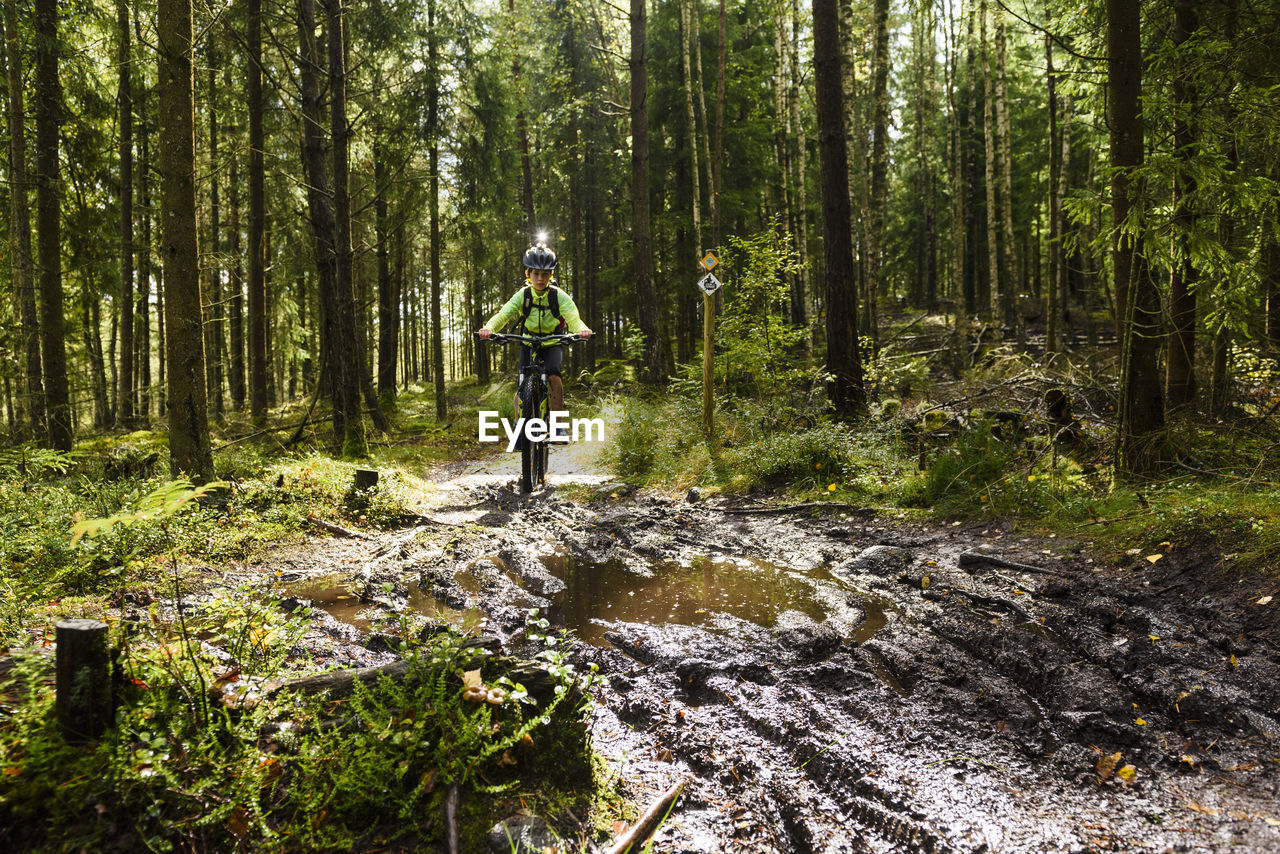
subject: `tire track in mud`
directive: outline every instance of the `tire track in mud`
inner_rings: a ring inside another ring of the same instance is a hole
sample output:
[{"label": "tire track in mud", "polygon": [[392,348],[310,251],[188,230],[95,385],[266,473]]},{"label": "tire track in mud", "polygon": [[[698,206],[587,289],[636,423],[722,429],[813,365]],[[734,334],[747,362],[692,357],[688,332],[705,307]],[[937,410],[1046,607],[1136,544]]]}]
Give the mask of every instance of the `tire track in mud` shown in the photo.
[{"label": "tire track in mud", "polygon": [[[911,526],[865,513],[839,518],[733,515],[608,483],[578,502],[547,493],[523,502],[500,485],[487,483],[452,493],[470,525],[452,532],[448,544],[402,560],[424,590],[455,607],[477,607],[487,616],[485,629],[518,654],[530,603],[591,629],[594,641],[575,645],[576,663],[598,665],[606,680],[599,699],[667,773],[692,777],[686,796],[654,850],[819,852],[1152,851],[1280,850],[1280,823],[1276,717],[1280,710],[1280,657],[1212,608],[1125,588],[1096,572],[1066,544],[996,540],[1011,558],[1034,563],[1045,545],[1055,547],[1050,575],[959,566],[958,553],[987,545],[986,531]],[[711,577],[733,572],[808,600],[808,609],[778,596],[776,619],[746,618],[721,602]],[[707,576],[698,617],[624,616],[629,599],[661,599],[686,581],[690,566]],[[1098,759],[1117,752],[1138,771],[1131,787],[1096,771]],[[563,601],[581,589],[601,608],[570,613]]]}]

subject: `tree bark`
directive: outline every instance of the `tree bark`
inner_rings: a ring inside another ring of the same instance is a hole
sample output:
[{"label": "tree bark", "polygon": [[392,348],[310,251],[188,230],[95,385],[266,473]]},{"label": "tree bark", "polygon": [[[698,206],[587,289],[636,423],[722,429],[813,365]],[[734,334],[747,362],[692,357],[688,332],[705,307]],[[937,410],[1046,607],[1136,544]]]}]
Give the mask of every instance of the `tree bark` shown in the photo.
[{"label": "tree bark", "polygon": [[1047,298],[1045,351],[1047,355],[1059,352],[1061,346],[1059,338],[1060,325],[1058,297],[1059,293],[1058,286],[1063,257],[1061,219],[1062,211],[1059,193],[1059,177],[1062,171],[1062,149],[1058,126],[1057,78],[1053,62],[1052,36],[1046,33],[1044,41],[1045,47],[1048,120],[1049,164],[1048,168],[1049,194],[1048,227],[1048,274],[1049,284]]},{"label": "tree bark", "polygon": [[[437,422],[444,423],[448,409],[444,369],[442,314],[441,310],[442,290],[441,252],[439,218],[439,149],[440,125],[438,87],[433,86],[428,93],[428,125],[431,136],[430,165],[430,217],[432,357],[434,372],[435,410]],[[428,0],[428,17],[429,33],[428,50],[431,73],[439,79],[438,35],[436,31],[435,0]],[[532,218],[532,192],[529,184],[529,213]],[[531,217],[529,224],[532,230],[534,224]]]},{"label": "tree bark", "polygon": [[[521,201],[526,221],[526,232],[529,245],[536,242],[537,227],[536,223],[527,121],[524,105],[528,101],[521,89],[521,68],[518,53],[518,47],[513,47],[512,72],[513,90],[520,105],[516,114],[516,126],[517,142],[521,159]],[[515,0],[508,0],[508,11],[514,27]]]},{"label": "tree bark", "polygon": [[1108,118],[1110,137],[1112,223],[1115,235],[1112,248],[1118,323],[1123,348],[1115,470],[1120,478],[1149,472],[1154,466],[1164,424],[1164,401],[1157,366],[1157,349],[1161,327],[1158,294],[1143,248],[1141,231],[1144,195],[1139,175],[1143,164],[1143,120],[1140,108],[1142,65],[1139,6],[1131,0],[1107,0],[1108,86]]},{"label": "tree bark", "polygon": [[1012,168],[1011,140],[1006,73],[1006,45],[1004,15],[998,10],[995,16],[995,35],[997,55],[996,84],[996,104],[997,162],[1000,184],[1000,210],[1003,242],[1001,254],[1001,305],[1005,327],[1013,330],[1020,340],[1024,337],[1017,306],[1020,284],[1018,276],[1018,256],[1013,223]]},{"label": "tree bark", "polygon": [[348,458],[362,458],[369,454],[361,403],[361,357],[356,328],[357,308],[354,291],[349,188],[349,128],[346,111],[346,77],[344,23],[342,0],[324,0],[328,24],[327,43],[329,66],[330,134],[332,149],[332,177],[335,308],[332,375],[341,395],[343,412],[342,455]]},{"label": "tree bark", "polygon": [[802,314],[800,321],[808,330],[804,340],[806,353],[811,355],[817,340],[818,330],[812,316],[815,302],[810,267],[808,241],[806,135],[800,109],[802,91],[801,87],[799,53],[800,49],[800,21],[799,0],[792,0],[791,10],[792,20],[791,45],[789,55],[790,94],[792,163],[795,171],[793,179],[797,194],[793,230],[799,253],[800,270],[799,275],[800,306]]},{"label": "tree bark", "polygon": [[834,378],[828,383],[828,395],[837,416],[847,418],[861,414],[866,404],[857,331],[857,298],[853,270],[847,164],[843,116],[843,98],[838,40],[838,14],[835,0],[813,0],[814,60],[822,190],[827,352],[827,368]]},{"label": "tree bark", "polygon": [[[865,294],[868,332],[873,354],[878,348],[878,329],[877,306],[879,294],[884,226],[885,199],[888,170],[888,130],[889,122],[888,81],[890,66],[888,28],[888,0],[875,0],[874,9],[875,36],[873,53],[872,86],[873,133],[870,170],[871,178],[867,240],[867,264]],[[862,377],[859,370],[859,386]]]},{"label": "tree bark", "polygon": [[167,338],[169,436],[171,473],[175,478],[183,474],[203,482],[214,475],[208,426],[196,218],[195,157],[193,89],[193,25],[191,0],[159,0],[157,15],[158,38],[159,123],[162,240]]},{"label": "tree bark", "polygon": [[1003,320],[1003,291],[1009,284],[1000,279],[1003,268],[1001,261],[997,198],[997,154],[994,83],[990,59],[990,51],[987,36],[987,1],[982,0],[979,13],[980,25],[980,42],[983,68],[984,90],[985,189],[986,193],[986,230],[989,267],[988,271],[990,303],[987,309],[991,318]]},{"label": "tree bark", "polygon": [[634,275],[639,328],[645,339],[643,375],[648,382],[659,384],[665,381],[666,350],[659,326],[657,293],[654,281],[652,239],[649,200],[649,138],[647,83],[646,0],[631,0],[630,117],[632,136],[632,227]]},{"label": "tree bark", "polygon": [[127,426],[134,422],[135,378],[134,352],[133,209],[133,106],[132,102],[130,18],[128,0],[117,0],[118,58],[118,92],[120,171],[120,206],[119,227],[120,249],[120,356],[117,397],[119,421]]},{"label": "tree bark", "polygon": [[[146,118],[148,110],[149,94],[145,87],[140,90],[137,105],[138,166],[137,173],[141,221],[140,226],[141,240],[137,252],[138,276],[137,307],[137,321],[135,325],[135,348],[138,370],[138,402],[137,415],[144,423],[150,420],[152,392],[152,363],[150,302],[152,291],[152,226],[153,216],[150,174],[151,166],[150,150],[151,130]],[[138,6],[135,2],[133,9],[134,36],[141,43],[141,18]]]},{"label": "tree bark", "polygon": [[42,364],[46,395],[49,447],[70,452],[73,442],[73,421],[67,373],[64,312],[61,273],[61,251],[59,154],[61,111],[61,89],[58,70],[57,0],[35,0],[36,55],[37,59],[36,80],[37,213],[40,302],[40,327],[43,338]]},{"label": "tree bark", "polygon": [[218,421],[222,420],[225,411],[224,384],[224,345],[223,320],[225,313],[223,302],[223,240],[221,232],[221,216],[219,186],[218,140],[221,130],[218,120],[216,71],[220,64],[214,32],[207,35],[209,68],[207,72],[209,107],[208,123],[211,172],[209,179],[210,256],[212,260],[209,276],[208,313],[205,329],[206,364],[206,385],[213,417]]},{"label": "tree bark", "polygon": [[375,228],[378,271],[378,392],[381,405],[394,406],[396,395],[396,370],[399,334],[399,302],[398,283],[391,274],[390,251],[391,232],[388,226],[388,207],[387,196],[390,191],[390,172],[387,166],[385,144],[376,139],[373,148],[375,192]]},{"label": "tree bark", "polygon": [[[724,114],[726,85],[727,23],[726,0],[719,0],[717,76],[717,87],[714,138],[714,154],[712,163],[713,181],[711,202],[712,208],[712,245],[718,247],[721,243],[721,205]],[[633,26],[636,18],[637,0],[632,0],[631,11]],[[632,111],[634,128],[635,107],[634,102],[635,87],[633,66],[632,92],[633,96]],[[640,3],[641,33],[644,27],[644,6]],[[646,157],[645,168],[647,177],[647,122],[646,118]],[[635,37],[633,33],[632,44],[634,61]],[[646,199],[646,216],[647,220],[647,203]]]},{"label": "tree bark", "polygon": [[245,341],[244,330],[244,288],[241,252],[239,161],[237,154],[233,152],[230,163],[228,200],[230,223],[230,246],[231,266],[228,271],[229,309],[229,344],[230,348],[228,385],[235,411],[243,411],[246,403]]},{"label": "tree bark", "polygon": [[17,0],[5,2],[5,27],[8,89],[7,102],[7,121],[9,133],[9,173],[11,216],[10,241],[12,281],[19,309],[18,322],[24,366],[24,394],[30,435],[41,441],[47,441],[48,428],[41,357],[40,320],[32,252],[32,233],[29,202],[29,182],[21,60],[16,11]]},{"label": "tree bark", "polygon": [[[268,410],[267,375],[267,329],[264,234],[265,229],[263,95],[262,84],[262,0],[248,0],[248,21],[247,106],[249,126],[248,179],[248,314],[249,398],[251,415],[255,422],[264,422]],[[345,102],[342,117],[345,133]],[[342,59],[340,39],[338,59]],[[330,12],[331,29],[334,12]],[[337,191],[345,192],[340,185]]]},{"label": "tree bark", "polygon": [[1194,35],[1198,25],[1195,3],[1190,0],[1174,0],[1174,22],[1173,37],[1175,70],[1173,81],[1174,122],[1173,133],[1175,169],[1172,196],[1172,220],[1174,245],[1169,291],[1170,325],[1166,363],[1165,390],[1167,412],[1172,413],[1193,406],[1196,393],[1195,356],[1195,336],[1198,318],[1197,293],[1197,272],[1193,263],[1191,242],[1195,226],[1195,208],[1196,180],[1193,173],[1197,142],[1197,132],[1192,120],[1195,109],[1196,92],[1189,61],[1182,54],[1183,46]]}]

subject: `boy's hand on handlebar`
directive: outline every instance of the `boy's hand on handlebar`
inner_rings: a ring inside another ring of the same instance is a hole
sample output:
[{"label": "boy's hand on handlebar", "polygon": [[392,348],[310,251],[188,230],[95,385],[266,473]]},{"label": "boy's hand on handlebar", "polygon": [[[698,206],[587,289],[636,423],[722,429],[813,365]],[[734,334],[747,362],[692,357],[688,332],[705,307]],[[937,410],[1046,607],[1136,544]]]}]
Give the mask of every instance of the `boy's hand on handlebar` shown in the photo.
[{"label": "boy's hand on handlebar", "polygon": [[587,339],[591,338],[594,334],[590,328],[584,327],[577,334],[577,336],[583,339]]},{"label": "boy's hand on handlebar", "polygon": [[486,327],[479,330],[476,334],[480,339],[486,339],[491,338],[493,334],[492,330]]}]

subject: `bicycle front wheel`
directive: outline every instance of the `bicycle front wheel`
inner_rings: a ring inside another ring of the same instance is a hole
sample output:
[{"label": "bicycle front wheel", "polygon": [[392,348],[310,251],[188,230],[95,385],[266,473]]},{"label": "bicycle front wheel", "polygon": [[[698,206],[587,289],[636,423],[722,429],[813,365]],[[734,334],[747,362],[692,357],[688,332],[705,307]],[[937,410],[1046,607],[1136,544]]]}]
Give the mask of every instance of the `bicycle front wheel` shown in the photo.
[{"label": "bicycle front wheel", "polygon": [[[537,479],[535,467],[536,446],[524,435],[518,439],[521,450],[521,492],[527,494],[531,492]],[[520,390],[521,414],[527,422],[538,414],[540,406],[536,380],[533,376],[527,376]]]}]

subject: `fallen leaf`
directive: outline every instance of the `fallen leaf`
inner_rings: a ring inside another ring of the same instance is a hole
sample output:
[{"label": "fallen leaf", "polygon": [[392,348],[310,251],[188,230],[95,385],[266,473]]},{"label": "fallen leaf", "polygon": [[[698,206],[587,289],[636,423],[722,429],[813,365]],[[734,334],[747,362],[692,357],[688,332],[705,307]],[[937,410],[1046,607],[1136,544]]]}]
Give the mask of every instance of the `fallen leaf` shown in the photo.
[{"label": "fallen leaf", "polygon": [[234,836],[239,838],[245,835],[249,829],[248,815],[245,809],[241,807],[236,807],[231,813],[226,822],[227,829]]},{"label": "fallen leaf", "polygon": [[1126,787],[1132,784],[1136,778],[1136,768],[1131,765],[1127,764],[1116,771],[1116,775]]},{"label": "fallen leaf", "polygon": [[1164,554],[1153,554],[1146,556],[1146,560],[1150,563],[1153,564],[1157,562],[1163,558]]},{"label": "fallen leaf", "polygon": [[1143,726],[1147,725],[1147,721],[1140,717],[1135,720],[1135,725]]},{"label": "fallen leaf", "polygon": [[1136,555],[1140,554],[1142,550],[1139,548],[1126,549],[1125,554],[1128,555]]},{"label": "fallen leaf", "polygon": [[827,492],[832,492],[836,491],[837,486],[834,482],[827,487]]},{"label": "fallen leaf", "polygon": [[1160,639],[1160,636],[1152,635],[1148,635],[1153,644]]},{"label": "fallen leaf", "polygon": [[1271,595],[1267,595],[1262,597],[1257,600],[1256,604],[1261,605],[1267,605],[1272,601],[1273,597]]},{"label": "fallen leaf", "polygon": [[1207,815],[1214,816],[1218,815],[1218,811],[1215,809],[1204,807],[1193,801],[1188,801],[1186,807],[1192,810]]},{"label": "fallen leaf", "polygon": [[627,823],[623,821],[614,821],[612,824],[612,829],[615,836],[622,834],[628,827]]},{"label": "fallen leaf", "polygon": [[1105,755],[1098,760],[1095,767],[1099,778],[1105,780],[1110,778],[1114,773],[1122,755],[1121,753],[1117,752],[1109,755]]},{"label": "fallen leaf", "polygon": [[1196,761],[1195,757],[1189,754],[1182,754],[1180,758],[1180,762],[1184,763],[1193,768],[1196,766]]},{"label": "fallen leaf", "polygon": [[1268,817],[1264,817],[1264,820],[1268,825],[1273,826],[1280,827],[1280,821],[1274,818]]},{"label": "fallen leaf", "polygon": [[922,590],[926,590],[929,588],[931,581],[930,577],[926,575],[922,577],[920,586]]},{"label": "fallen leaf", "polygon": [[1230,662],[1233,668],[1238,666],[1237,657],[1232,653],[1230,657]]}]

